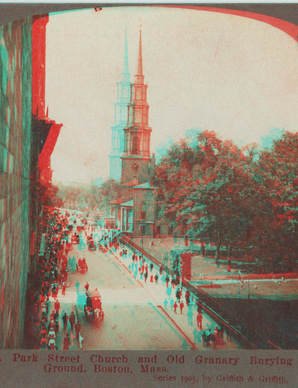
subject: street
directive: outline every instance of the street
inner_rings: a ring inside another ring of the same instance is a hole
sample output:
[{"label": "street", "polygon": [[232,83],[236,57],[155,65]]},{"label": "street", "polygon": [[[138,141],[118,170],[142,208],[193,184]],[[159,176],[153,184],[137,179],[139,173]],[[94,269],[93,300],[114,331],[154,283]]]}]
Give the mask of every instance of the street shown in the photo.
[{"label": "street", "polygon": [[[193,312],[194,319],[192,325],[187,322],[187,307],[182,314],[175,314],[169,306],[163,306],[165,298],[169,297],[169,289],[162,285],[138,280],[128,269],[130,258],[124,259],[122,264],[119,255],[108,252],[104,253],[97,248],[96,251],[90,251],[86,248],[82,250],[78,245],[73,245],[73,249],[68,253],[68,257],[85,258],[89,268],[87,273],[83,274],[78,272],[69,274],[69,285],[64,296],[58,296],[62,306],[75,306],[77,316],[82,326],[81,334],[84,339],[82,343],[84,351],[90,349],[107,350],[137,350],[190,349],[194,344],[196,348],[205,349],[238,349],[242,347],[234,339],[227,341],[218,337],[214,343],[207,347],[203,346],[201,339],[201,334],[196,328],[196,311],[195,306],[188,306]],[[101,295],[102,303],[102,308],[105,314],[104,321],[96,324],[91,316],[88,321],[84,313],[85,295],[85,282],[89,283],[89,291],[93,291],[97,288]],[[203,328],[215,329],[215,322],[204,312]]]}]

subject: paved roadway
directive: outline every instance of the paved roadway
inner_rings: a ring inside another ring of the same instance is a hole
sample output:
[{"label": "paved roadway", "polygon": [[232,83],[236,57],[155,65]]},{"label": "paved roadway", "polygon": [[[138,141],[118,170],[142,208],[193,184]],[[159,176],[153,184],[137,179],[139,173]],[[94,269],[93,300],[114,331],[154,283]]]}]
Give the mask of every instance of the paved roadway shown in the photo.
[{"label": "paved roadway", "polygon": [[[175,330],[164,314],[154,306],[155,302],[147,291],[131,275],[128,270],[118,264],[112,255],[97,251],[79,250],[76,244],[67,256],[85,257],[89,268],[87,274],[76,273],[69,276],[71,286],[67,290],[64,300],[76,302],[78,316],[82,327],[83,345],[84,349],[126,350],[183,349],[185,342],[181,334]],[[83,311],[83,299],[86,281],[88,281],[91,290],[97,288],[102,297],[102,304],[105,317],[97,328],[92,319],[88,322]],[[79,293],[76,292],[75,284],[78,280],[80,284]]]},{"label": "paved roadway", "polygon": [[[195,346],[201,350],[206,349],[202,344],[194,340],[193,331],[195,326],[188,326],[186,315],[175,314],[167,308],[167,312],[161,307],[166,296],[165,292],[166,288],[147,284],[135,279],[125,266],[110,253],[105,254],[101,250],[91,251],[80,249],[78,245],[73,245],[73,249],[68,253],[67,257],[85,258],[89,268],[88,272],[84,274],[77,272],[69,275],[70,285],[66,292],[66,296],[58,296],[69,314],[75,303],[77,315],[82,326],[81,333],[84,339],[83,344],[83,349],[88,350],[145,350],[190,349],[190,342],[196,342]],[[85,302],[85,291],[84,286],[88,280],[91,291],[97,288],[102,298],[102,305],[105,316],[104,321],[96,325],[93,319],[87,320],[83,310]],[[213,349],[238,349],[242,347],[236,341],[218,339],[213,345]],[[216,323],[205,313],[203,326],[215,328]],[[75,285],[78,281],[80,285],[78,293]]]}]

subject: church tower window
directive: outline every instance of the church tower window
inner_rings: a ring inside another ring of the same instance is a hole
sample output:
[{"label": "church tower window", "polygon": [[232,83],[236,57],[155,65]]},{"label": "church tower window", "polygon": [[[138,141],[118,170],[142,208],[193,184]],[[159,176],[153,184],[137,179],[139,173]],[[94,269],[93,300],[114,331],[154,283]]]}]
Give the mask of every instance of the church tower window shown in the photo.
[{"label": "church tower window", "polygon": [[133,136],[132,143],[132,154],[137,155],[138,155],[138,153],[140,146],[140,141],[138,137],[139,136],[135,136],[134,138]]}]

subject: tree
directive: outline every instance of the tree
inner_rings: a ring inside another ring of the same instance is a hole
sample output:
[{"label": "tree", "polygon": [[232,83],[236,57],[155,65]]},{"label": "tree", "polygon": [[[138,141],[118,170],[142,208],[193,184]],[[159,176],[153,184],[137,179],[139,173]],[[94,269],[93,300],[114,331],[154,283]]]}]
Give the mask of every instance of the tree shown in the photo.
[{"label": "tree", "polygon": [[112,179],[109,179],[100,185],[98,192],[98,200],[100,211],[104,213],[107,217],[109,214],[109,202],[110,202],[120,197],[121,193],[121,185],[116,181]]},{"label": "tree", "polygon": [[230,141],[222,142],[213,132],[206,131],[197,133],[197,144],[192,140],[191,146],[186,140],[182,140],[169,149],[167,155],[155,169],[155,176],[153,184],[157,187],[157,200],[161,215],[173,222],[187,228],[187,234],[195,238],[204,238],[208,237],[216,242],[216,265],[220,257],[220,248],[223,242],[229,243],[234,242],[247,243],[246,239],[248,232],[252,225],[253,214],[254,210],[253,201],[257,194],[250,172],[250,164],[252,160],[251,153],[240,149]]},{"label": "tree", "polygon": [[261,262],[265,267],[280,271],[292,271],[297,269],[298,208],[298,133],[284,132],[280,139],[273,141],[272,149],[262,151],[258,161],[255,166],[254,177],[259,186],[263,199],[257,219],[256,226],[256,232],[254,236],[254,246],[259,256]]}]

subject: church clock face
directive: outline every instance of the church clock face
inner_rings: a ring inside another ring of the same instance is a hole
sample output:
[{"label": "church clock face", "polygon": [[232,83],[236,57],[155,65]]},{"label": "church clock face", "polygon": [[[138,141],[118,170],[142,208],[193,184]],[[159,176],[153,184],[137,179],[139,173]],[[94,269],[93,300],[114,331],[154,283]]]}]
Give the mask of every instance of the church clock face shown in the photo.
[{"label": "church clock face", "polygon": [[131,167],[133,171],[138,171],[140,168],[139,164],[136,162],[132,164]]}]

